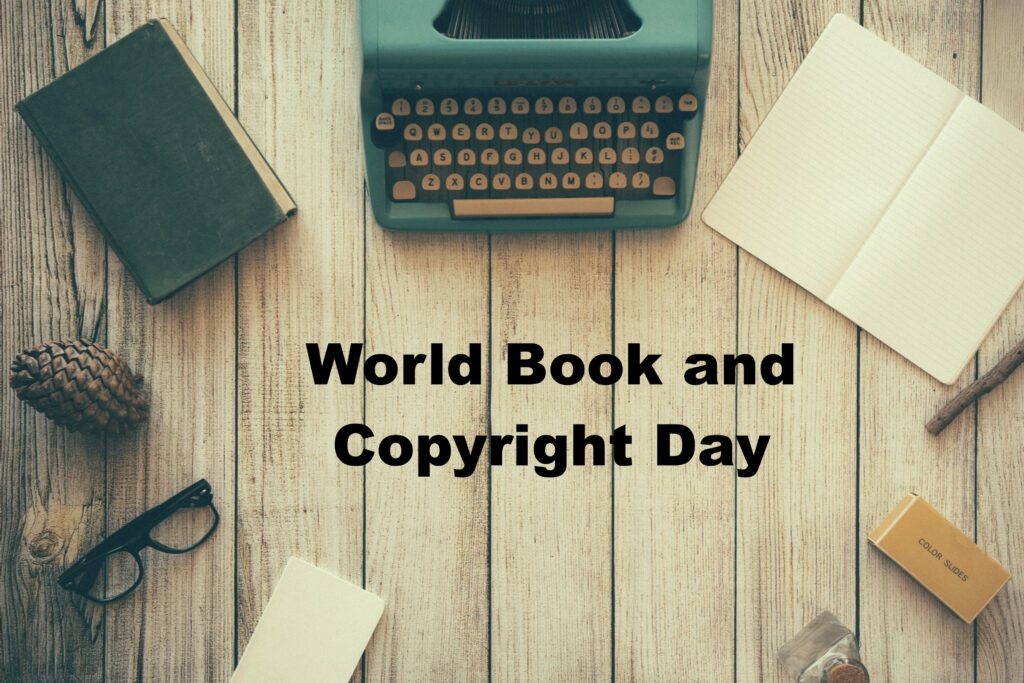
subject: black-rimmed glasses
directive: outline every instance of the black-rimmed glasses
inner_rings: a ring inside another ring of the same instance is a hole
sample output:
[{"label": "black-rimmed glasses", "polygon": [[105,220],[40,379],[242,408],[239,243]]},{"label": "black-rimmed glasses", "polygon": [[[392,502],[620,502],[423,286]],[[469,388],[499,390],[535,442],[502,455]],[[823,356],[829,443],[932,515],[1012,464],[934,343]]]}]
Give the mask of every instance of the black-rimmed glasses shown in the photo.
[{"label": "black-rimmed glasses", "polygon": [[164,553],[178,554],[190,551],[205,542],[218,527],[219,515],[212,502],[212,488],[205,479],[201,479],[159,505],[145,512],[113,533],[79,559],[57,579],[61,587],[100,604],[113,602],[126,596],[139,586],[145,575],[139,552],[148,546]]}]

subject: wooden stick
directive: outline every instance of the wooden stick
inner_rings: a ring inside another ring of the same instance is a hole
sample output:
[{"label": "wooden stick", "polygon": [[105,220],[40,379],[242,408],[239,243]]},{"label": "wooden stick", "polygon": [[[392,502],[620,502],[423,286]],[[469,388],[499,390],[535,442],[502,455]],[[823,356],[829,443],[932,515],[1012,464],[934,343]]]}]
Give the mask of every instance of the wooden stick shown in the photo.
[{"label": "wooden stick", "polygon": [[1024,340],[1022,340],[1010,351],[988,372],[955,395],[948,403],[944,405],[926,425],[926,429],[933,435],[937,435],[956,419],[958,415],[982,396],[988,393],[1009,377],[1024,361]]}]

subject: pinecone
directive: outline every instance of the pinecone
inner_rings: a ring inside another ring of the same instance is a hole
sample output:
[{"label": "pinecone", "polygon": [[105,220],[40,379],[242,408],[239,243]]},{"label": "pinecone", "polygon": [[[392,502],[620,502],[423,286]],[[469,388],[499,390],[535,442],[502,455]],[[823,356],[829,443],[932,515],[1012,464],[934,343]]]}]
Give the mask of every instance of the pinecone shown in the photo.
[{"label": "pinecone", "polygon": [[57,423],[71,430],[95,433],[119,433],[145,420],[148,415],[148,401],[140,390],[142,378],[133,374],[119,355],[91,341],[78,339],[48,342],[22,352],[11,365],[10,385],[21,399]]}]

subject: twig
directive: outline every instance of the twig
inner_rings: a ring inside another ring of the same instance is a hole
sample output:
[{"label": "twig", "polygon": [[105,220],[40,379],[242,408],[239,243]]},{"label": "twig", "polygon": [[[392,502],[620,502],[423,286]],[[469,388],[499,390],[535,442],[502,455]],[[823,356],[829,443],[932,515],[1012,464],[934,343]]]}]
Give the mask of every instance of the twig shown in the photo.
[{"label": "twig", "polygon": [[958,415],[982,396],[994,389],[1012,374],[1024,361],[1024,340],[1022,340],[1001,359],[991,370],[958,393],[946,404],[942,407],[926,425],[926,429],[933,435],[937,435],[956,419]]}]

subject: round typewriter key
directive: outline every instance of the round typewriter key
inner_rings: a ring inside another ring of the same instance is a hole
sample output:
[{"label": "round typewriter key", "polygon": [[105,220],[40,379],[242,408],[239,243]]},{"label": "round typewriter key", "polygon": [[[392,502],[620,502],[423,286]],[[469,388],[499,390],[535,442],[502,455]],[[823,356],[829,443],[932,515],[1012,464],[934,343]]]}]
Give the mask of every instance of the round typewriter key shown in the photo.
[{"label": "round typewriter key", "polygon": [[541,175],[539,181],[539,186],[541,189],[550,190],[558,187],[557,177],[552,173],[548,172]]},{"label": "round typewriter key", "polygon": [[501,140],[508,141],[516,140],[518,137],[518,129],[516,125],[511,123],[502,123],[499,128],[499,136]]},{"label": "round typewriter key", "polygon": [[411,112],[411,107],[409,101],[404,98],[397,98],[392,104],[391,112],[396,116],[408,116]]},{"label": "round typewriter key", "polygon": [[452,156],[450,151],[446,149],[437,149],[433,155],[433,163],[437,166],[450,166],[452,162]]},{"label": "round typewriter key", "polygon": [[476,154],[474,150],[470,149],[463,149],[458,152],[457,159],[458,164],[462,166],[473,166],[476,162]]},{"label": "round typewriter key", "polygon": [[453,173],[448,175],[445,182],[446,189],[450,191],[459,191],[463,189],[464,185],[464,180],[461,174]]},{"label": "round typewriter key", "polygon": [[515,185],[516,189],[521,190],[529,190],[533,188],[533,177],[528,173],[521,173],[516,176]]},{"label": "round typewriter key", "polygon": [[607,110],[608,112],[614,114],[620,114],[625,112],[625,102],[623,98],[618,96],[614,96],[608,99]]},{"label": "round typewriter key", "polygon": [[538,129],[530,127],[524,130],[523,135],[523,144],[538,144],[540,141],[540,133]]},{"label": "round typewriter key", "polygon": [[539,97],[535,103],[535,113],[542,115],[547,115],[553,113],[554,107],[552,100],[548,97]]},{"label": "round typewriter key", "polygon": [[632,187],[635,189],[647,189],[650,185],[650,179],[647,173],[641,171],[634,174],[632,178]]},{"label": "round typewriter key", "polygon": [[625,120],[624,122],[620,123],[617,130],[617,137],[620,139],[633,139],[636,135],[636,128],[634,124]]},{"label": "round typewriter key", "polygon": [[544,165],[546,162],[546,151],[542,148],[532,148],[527,155],[528,163],[531,165]]},{"label": "round typewriter key", "polygon": [[522,115],[530,113],[530,102],[524,97],[517,97],[512,100],[511,107],[512,114]]},{"label": "round typewriter key", "polygon": [[632,165],[639,163],[640,157],[638,149],[634,147],[627,147],[622,150],[621,159],[623,164]]},{"label": "round typewriter key", "polygon": [[655,102],[655,111],[658,113],[672,113],[674,110],[674,103],[671,97],[665,96],[664,95],[657,98]]},{"label": "round typewriter key", "polygon": [[473,190],[486,190],[488,187],[488,177],[481,173],[475,173],[470,178],[470,188]]},{"label": "round typewriter key", "polygon": [[645,154],[645,160],[647,164],[656,165],[663,163],[664,159],[664,153],[659,147],[650,147]]},{"label": "round typewriter key", "polygon": [[404,136],[407,141],[421,141],[423,136],[422,129],[418,124],[412,123],[405,126]]},{"label": "round typewriter key", "polygon": [[439,190],[441,186],[440,179],[437,175],[432,173],[424,176],[421,182],[422,188],[426,191],[435,191]]},{"label": "round typewriter key", "polygon": [[600,150],[599,155],[599,162],[603,165],[614,165],[617,161],[617,153],[614,147],[605,147]]},{"label": "round typewriter key", "polygon": [[589,131],[587,125],[581,122],[574,122],[570,128],[570,138],[574,140],[586,140],[589,136]]},{"label": "round typewriter key", "polygon": [[475,138],[480,141],[491,141],[494,137],[494,130],[490,123],[481,123],[476,127]]},{"label": "round typewriter key", "polygon": [[598,172],[591,172],[586,176],[585,183],[586,188],[591,189],[602,189],[604,182],[602,174]]},{"label": "round typewriter key", "polygon": [[610,139],[612,134],[612,129],[610,124],[605,122],[600,122],[595,124],[593,130],[594,138],[599,139]]},{"label": "round typewriter key", "polygon": [[569,115],[576,113],[577,109],[577,103],[574,97],[566,96],[560,99],[559,104],[559,113]]},{"label": "round typewriter key", "polygon": [[506,103],[504,99],[500,97],[491,97],[488,102],[488,114],[493,115],[504,115],[506,112]]},{"label": "round typewriter key", "polygon": [[669,177],[659,177],[654,181],[653,188],[653,193],[655,196],[670,197],[674,195],[676,190],[675,181]]},{"label": "round typewriter key", "polygon": [[523,160],[522,153],[518,148],[508,148],[504,154],[504,163],[509,166],[520,166]]},{"label": "round typewriter key", "polygon": [[649,99],[645,96],[638,96],[633,99],[632,104],[632,112],[640,114],[649,113],[651,107]]},{"label": "round typewriter key", "polygon": [[466,141],[470,139],[471,135],[471,129],[466,123],[456,123],[452,129],[452,136],[455,141]]},{"label": "round typewriter key", "polygon": [[575,154],[575,163],[579,165],[589,165],[593,163],[593,153],[590,148],[580,147]]},{"label": "round typewriter key", "polygon": [[563,138],[563,134],[561,129],[557,127],[550,127],[545,131],[544,138],[545,142],[549,144],[558,144],[562,142]]},{"label": "round typewriter key", "polygon": [[580,179],[579,175],[573,172],[569,172],[564,175],[562,179],[562,188],[568,190],[575,190],[580,188]]},{"label": "round typewriter key", "polygon": [[551,152],[551,163],[554,165],[565,165],[569,163],[570,157],[568,150],[563,147],[556,147]]},{"label": "round typewriter key", "polygon": [[493,176],[492,183],[493,189],[501,191],[508,190],[511,186],[511,179],[509,175],[505,173],[498,173]]},{"label": "round typewriter key", "polygon": [[666,148],[671,151],[675,151],[683,149],[685,146],[685,138],[681,133],[675,132],[669,134],[666,139]]},{"label": "round typewriter key", "polygon": [[640,129],[641,137],[647,139],[654,139],[658,138],[660,131],[657,123],[649,121],[642,124]]},{"label": "round typewriter key", "polygon": [[442,115],[449,116],[457,115],[459,112],[459,106],[457,101],[452,98],[443,98],[440,104],[440,110]]},{"label": "round typewriter key", "polygon": [[466,99],[464,106],[464,110],[467,115],[473,116],[480,115],[483,110],[483,105],[481,99],[474,97]]},{"label": "round typewriter key", "polygon": [[431,124],[427,131],[428,139],[432,141],[441,141],[446,139],[447,132],[443,125],[439,124]]},{"label": "round typewriter key", "polygon": [[426,166],[429,161],[429,155],[424,149],[415,149],[410,154],[409,158],[411,166],[419,167]]},{"label": "round typewriter key", "polygon": [[388,166],[392,168],[401,168],[406,166],[406,156],[400,151],[391,151],[388,157]]},{"label": "round typewriter key", "polygon": [[482,151],[480,155],[481,164],[488,166],[493,166],[498,164],[500,159],[499,153],[494,148],[487,148]]},{"label": "round typewriter key", "polygon": [[422,116],[432,116],[435,110],[433,101],[427,98],[420,98],[416,104],[416,114]]},{"label": "round typewriter key", "polygon": [[415,199],[416,193],[416,187],[411,181],[405,180],[394,183],[392,190],[392,196],[395,201],[403,201]]},{"label": "round typewriter key", "polygon": [[695,112],[698,106],[697,98],[692,94],[687,93],[681,96],[679,100],[679,112]]},{"label": "round typewriter key", "polygon": [[583,109],[586,114],[600,114],[602,111],[602,103],[599,97],[590,96],[584,100]]},{"label": "round typewriter key", "polygon": [[393,116],[388,113],[381,113],[377,115],[375,122],[375,127],[381,131],[389,131],[395,129],[395,121]]},{"label": "round typewriter key", "polygon": [[614,172],[609,176],[608,183],[609,187],[613,189],[624,189],[627,185],[627,179],[624,173],[620,172]]}]

